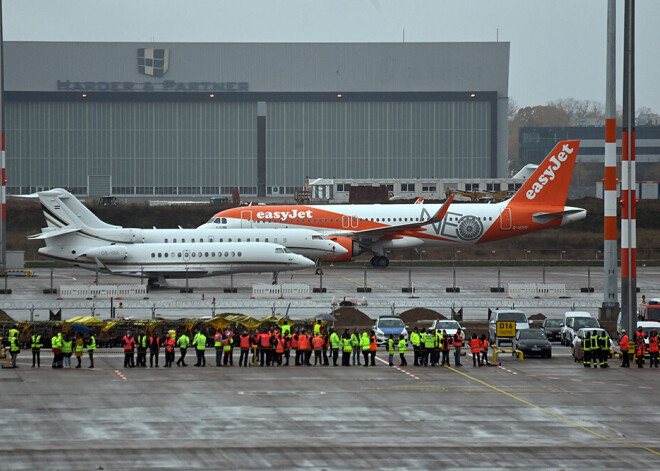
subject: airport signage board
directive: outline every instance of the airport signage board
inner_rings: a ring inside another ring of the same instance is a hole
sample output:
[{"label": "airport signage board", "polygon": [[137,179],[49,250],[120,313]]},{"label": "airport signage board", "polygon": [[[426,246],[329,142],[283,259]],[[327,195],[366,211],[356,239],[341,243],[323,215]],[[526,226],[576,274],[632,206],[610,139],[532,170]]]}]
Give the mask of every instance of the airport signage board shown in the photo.
[{"label": "airport signage board", "polygon": [[151,92],[155,91],[166,92],[207,92],[211,93],[220,92],[240,92],[249,91],[249,82],[236,82],[232,81],[226,82],[221,81],[217,82],[204,81],[196,82],[189,82],[169,80],[165,80],[160,82],[106,81],[57,80],[57,91],[72,92]]},{"label": "airport signage board", "polygon": [[496,334],[498,338],[501,337],[505,338],[508,337],[515,337],[516,333],[516,321],[498,321],[496,324]]}]

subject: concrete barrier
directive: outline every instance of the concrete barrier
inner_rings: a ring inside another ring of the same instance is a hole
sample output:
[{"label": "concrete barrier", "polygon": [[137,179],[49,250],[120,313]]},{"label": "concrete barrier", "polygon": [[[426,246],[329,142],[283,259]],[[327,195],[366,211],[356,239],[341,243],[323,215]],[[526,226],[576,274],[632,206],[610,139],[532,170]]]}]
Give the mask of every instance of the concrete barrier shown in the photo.
[{"label": "concrete barrier", "polygon": [[547,297],[562,296],[566,295],[566,285],[561,283],[508,283],[508,295],[512,297]]}]

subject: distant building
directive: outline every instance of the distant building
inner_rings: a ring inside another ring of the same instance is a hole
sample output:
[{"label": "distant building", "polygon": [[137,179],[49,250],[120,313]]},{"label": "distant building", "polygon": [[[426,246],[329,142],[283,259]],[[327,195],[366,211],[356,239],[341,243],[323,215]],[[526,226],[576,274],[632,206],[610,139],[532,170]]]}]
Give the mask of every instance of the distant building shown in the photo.
[{"label": "distant building", "polygon": [[506,177],[508,154],[508,92],[509,42],[457,43],[173,43],[11,42],[4,42],[5,115],[8,191],[14,195],[62,186],[79,195],[181,196],[229,195],[235,186],[245,196],[293,195],[308,174],[340,179],[491,178]]},{"label": "distant building", "polygon": [[[567,127],[521,127],[519,133],[519,161],[521,166],[528,164],[540,164],[541,162],[560,140],[574,139],[581,140],[577,163],[604,163],[604,151],[605,129],[600,119],[593,120],[600,125],[596,127],[589,126]],[[660,126],[637,126],[635,131],[636,141],[636,161],[640,164],[654,164],[660,162]],[[617,128],[617,153],[621,156],[621,128]]]}]

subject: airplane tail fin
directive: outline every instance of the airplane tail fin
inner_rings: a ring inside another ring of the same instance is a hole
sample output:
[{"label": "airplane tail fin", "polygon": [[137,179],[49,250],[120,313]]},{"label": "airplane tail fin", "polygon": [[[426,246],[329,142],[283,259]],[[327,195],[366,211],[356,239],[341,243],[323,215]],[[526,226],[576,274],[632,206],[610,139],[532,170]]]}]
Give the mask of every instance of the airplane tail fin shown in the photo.
[{"label": "airplane tail fin", "polygon": [[564,206],[566,201],[579,147],[579,140],[560,141],[511,199],[506,203],[511,204],[528,204],[550,206]]},{"label": "airplane tail fin", "polygon": [[95,215],[73,195],[64,189],[58,188],[37,193],[48,226],[57,229],[68,227],[99,229],[106,229],[117,228],[120,226],[114,226],[106,223],[101,220]]}]

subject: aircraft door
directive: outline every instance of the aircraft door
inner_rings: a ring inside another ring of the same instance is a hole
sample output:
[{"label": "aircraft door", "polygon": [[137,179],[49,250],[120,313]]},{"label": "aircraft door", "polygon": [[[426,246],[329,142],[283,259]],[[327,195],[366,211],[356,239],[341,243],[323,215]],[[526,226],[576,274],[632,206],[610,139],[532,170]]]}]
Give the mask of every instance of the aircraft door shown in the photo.
[{"label": "aircraft door", "polygon": [[241,211],[241,228],[251,228],[252,226],[252,211],[250,210],[248,211]]},{"label": "aircraft door", "polygon": [[184,250],[183,253],[183,260],[187,262],[188,261],[190,261],[190,251],[188,250]]},{"label": "aircraft door", "polygon": [[346,229],[350,228],[349,227],[349,217],[347,216],[342,216],[342,227]]},{"label": "aircraft door", "polygon": [[502,210],[500,217],[501,230],[511,230],[512,226],[512,222],[511,209],[507,207]]},{"label": "aircraft door", "polygon": [[352,216],[351,219],[351,227],[353,228],[357,228],[358,226],[358,218],[356,216]]}]

